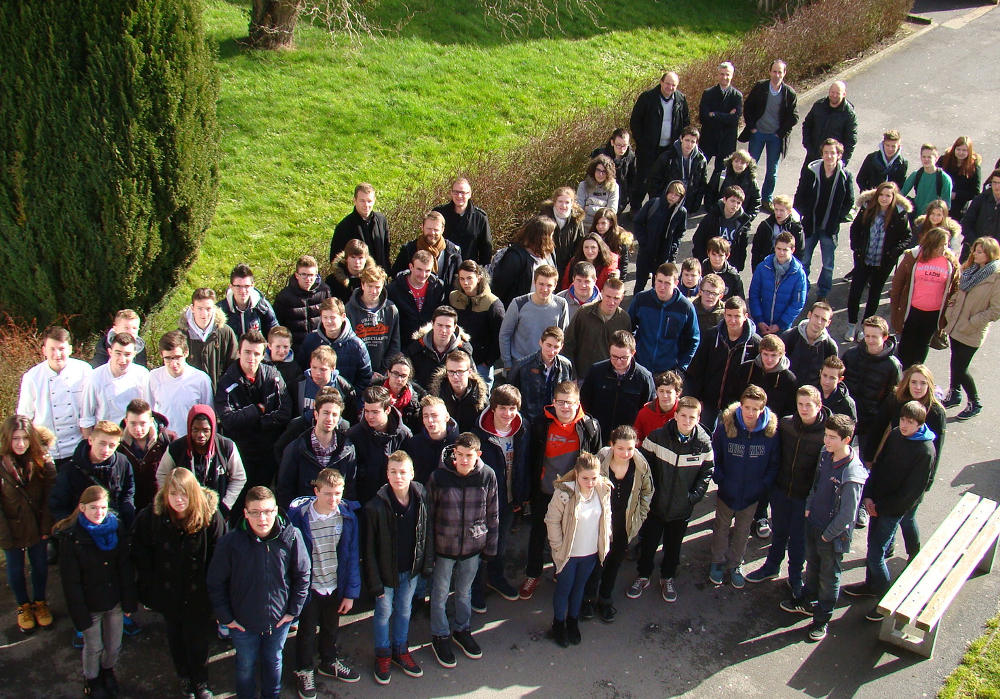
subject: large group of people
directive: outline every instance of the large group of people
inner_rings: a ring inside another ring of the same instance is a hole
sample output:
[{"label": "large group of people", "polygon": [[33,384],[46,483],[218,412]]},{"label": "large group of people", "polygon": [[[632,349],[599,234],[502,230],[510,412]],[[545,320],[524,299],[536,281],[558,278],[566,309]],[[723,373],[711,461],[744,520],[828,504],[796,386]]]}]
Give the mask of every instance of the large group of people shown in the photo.
[{"label": "large group of people", "polygon": [[[734,65],[720,64],[718,84],[704,91],[695,127],[676,72],[637,99],[630,122],[595,151],[578,186],[559,187],[499,250],[467,179],[453,181],[447,202],[426,213],[413,240],[393,241],[371,184],[356,186],[353,210],[334,228],[328,266],[303,254],[272,303],[257,289],[247,263],[233,268],[225,294],[197,288],[178,325],[155,343],[163,365],[153,369],[136,312],[121,310],[87,362],[74,358],[70,332],[54,325],[42,333],[42,361],[24,374],[16,413],[0,425],[0,536],[21,631],[53,625],[45,584],[50,548],[56,549],[66,605],[83,657],[85,696],[117,696],[115,669],[123,635],[141,631],[133,616],[141,604],[163,616],[182,696],[210,698],[206,665],[213,633],[232,641],[238,697],[257,696],[280,692],[285,638],[297,624],[293,657],[298,697],[316,697],[316,674],[352,683],[361,677],[338,645],[339,618],[361,604],[374,606],[372,677],[386,685],[395,667],[412,678],[424,674],[410,650],[408,631],[413,604],[429,604],[432,655],[443,668],[484,655],[473,633],[473,613],[485,613],[487,591],[511,601],[531,599],[541,583],[548,548],[554,568],[552,639],[561,647],[581,643],[580,619],[616,619],[615,585],[633,546],[638,563],[624,596],[636,600],[649,586],[660,547],[659,586],[664,603],[677,601],[682,543],[695,507],[717,483],[708,581],[737,588],[778,578],[787,553],[788,612],[811,616],[808,639],[822,640],[839,594],[841,563],[857,526],[869,528],[865,582],[843,588],[848,595],[878,599],[891,583],[887,563],[899,527],[909,557],[920,549],[915,510],[932,483],[945,440],[946,410],[966,402],[957,419],[974,419],[983,405],[969,366],[1000,306],[1000,168],[981,183],[981,158],[963,135],[940,157],[932,144],[920,146],[921,169],[910,172],[898,131],[889,129],[855,175],[848,165],[857,146],[857,114],[839,80],[803,119],[804,163],[794,195],[775,193],[776,173],[800,113],[782,61],[744,97],[733,85]],[[835,253],[842,224],[849,223],[853,257],[844,352],[829,333]],[[509,550],[516,516],[529,527],[524,575],[512,583]],[[939,391],[925,361],[930,346],[951,351],[950,391]],[[767,559],[754,571],[743,571],[749,536],[772,539]],[[676,260],[681,241],[701,209],[690,258]],[[630,258],[637,249],[635,295],[623,309]],[[808,281],[816,247],[823,260],[817,283]],[[885,318],[878,313],[885,283],[892,284]],[[767,153],[760,186],[756,164]]]}]

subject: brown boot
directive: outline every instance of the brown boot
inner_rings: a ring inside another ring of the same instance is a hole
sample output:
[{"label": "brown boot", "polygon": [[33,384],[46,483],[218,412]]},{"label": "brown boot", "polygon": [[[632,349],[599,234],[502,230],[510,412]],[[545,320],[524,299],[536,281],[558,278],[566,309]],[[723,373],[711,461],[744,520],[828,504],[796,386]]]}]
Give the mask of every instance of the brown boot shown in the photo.
[{"label": "brown boot", "polygon": [[31,603],[25,603],[17,607],[17,622],[19,629],[23,632],[27,632],[33,630],[36,625],[35,619],[32,611],[32,607]]},{"label": "brown boot", "polygon": [[33,614],[38,626],[44,628],[51,626],[53,622],[53,617],[45,600],[33,602]]}]

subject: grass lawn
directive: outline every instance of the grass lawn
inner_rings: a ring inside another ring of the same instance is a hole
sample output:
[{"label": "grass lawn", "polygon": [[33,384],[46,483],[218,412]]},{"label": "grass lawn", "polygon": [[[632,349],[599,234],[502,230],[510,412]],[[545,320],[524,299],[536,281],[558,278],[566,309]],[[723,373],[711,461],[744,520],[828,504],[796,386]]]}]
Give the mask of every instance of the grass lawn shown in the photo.
[{"label": "grass lawn", "polygon": [[[222,136],[221,186],[217,212],[200,254],[186,278],[153,321],[160,328],[172,326],[192,287],[205,285],[222,289],[235,262],[247,260],[263,275],[304,252],[322,250],[336,222],[350,210],[353,185],[366,179],[376,185],[382,207],[410,186],[450,176],[476,152],[515,148],[527,135],[550,124],[578,105],[607,103],[635,80],[654,80],[661,71],[721,47],[755,25],[757,11],[749,0],[693,0],[683,4],[661,0],[604,0],[600,28],[582,16],[563,19],[563,34],[546,36],[539,28],[514,37],[503,37],[497,24],[485,20],[476,4],[459,0],[386,1],[380,6],[380,24],[402,30],[356,43],[300,23],[296,51],[271,53],[245,51],[238,42],[247,32],[247,1],[207,0],[206,25],[211,44],[217,47],[221,85],[218,113]],[[393,239],[409,239],[411,231],[395,227]],[[694,110],[699,96],[688,95]]]},{"label": "grass lawn", "polygon": [[961,663],[949,677],[939,694],[940,699],[991,698],[1000,697],[1000,614],[987,622],[985,634],[971,644]]}]

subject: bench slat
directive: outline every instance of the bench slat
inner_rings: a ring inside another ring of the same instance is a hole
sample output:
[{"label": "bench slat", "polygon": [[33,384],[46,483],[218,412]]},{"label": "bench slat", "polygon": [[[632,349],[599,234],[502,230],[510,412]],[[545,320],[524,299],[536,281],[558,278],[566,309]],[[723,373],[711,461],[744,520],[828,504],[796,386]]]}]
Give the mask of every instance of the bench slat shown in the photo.
[{"label": "bench slat", "polygon": [[926,631],[934,628],[965,582],[1000,534],[1000,507],[994,511],[987,523],[969,546],[961,560],[957,564],[917,618],[916,627]]},{"label": "bench slat", "polygon": [[932,598],[942,582],[946,579],[970,544],[987,523],[996,509],[996,502],[983,498],[972,513],[928,571],[921,579],[897,610],[896,616],[907,623],[911,623],[918,615],[928,600]]},{"label": "bench slat", "polygon": [[951,539],[982,499],[973,493],[967,491],[926,543],[922,547],[919,553],[895,581],[879,603],[878,610],[887,615],[893,614]]}]

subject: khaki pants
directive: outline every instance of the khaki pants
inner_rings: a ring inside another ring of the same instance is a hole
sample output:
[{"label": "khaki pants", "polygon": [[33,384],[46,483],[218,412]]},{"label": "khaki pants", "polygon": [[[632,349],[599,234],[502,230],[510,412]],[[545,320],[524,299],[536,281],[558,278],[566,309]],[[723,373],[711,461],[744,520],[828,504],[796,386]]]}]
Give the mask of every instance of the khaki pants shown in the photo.
[{"label": "khaki pants", "polygon": [[741,510],[735,511],[725,504],[722,500],[717,498],[712,544],[712,564],[721,565],[727,570],[731,570],[741,565],[747,544],[756,508],[756,502]]}]

